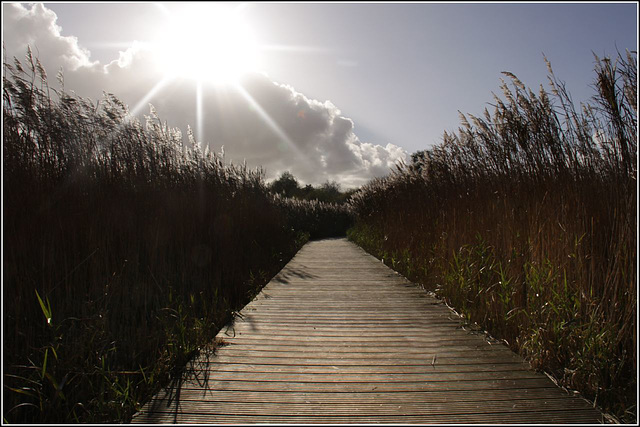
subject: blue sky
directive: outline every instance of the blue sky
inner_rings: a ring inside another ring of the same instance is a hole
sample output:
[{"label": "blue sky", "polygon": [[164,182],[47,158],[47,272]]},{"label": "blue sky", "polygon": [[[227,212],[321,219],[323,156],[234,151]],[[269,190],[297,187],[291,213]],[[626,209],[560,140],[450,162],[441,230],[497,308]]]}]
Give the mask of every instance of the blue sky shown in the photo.
[{"label": "blue sky", "polygon": [[[371,154],[370,164],[386,159],[388,144],[399,147],[408,154],[438,143],[444,130],[455,130],[459,123],[458,112],[480,114],[499,90],[501,71],[513,72],[527,85],[535,89],[541,84],[547,84],[543,52],[551,62],[557,77],[565,81],[576,102],[586,101],[592,92],[589,86],[593,80],[593,52],[601,56],[637,49],[637,3],[482,3],[478,4],[386,3],[249,3],[241,13],[261,45],[288,47],[265,50],[260,69],[270,80],[290,87],[310,100],[328,101],[353,123],[353,132],[358,139],[346,143],[353,152],[357,145],[359,159],[366,164],[364,152]],[[153,3],[129,4],[46,4],[46,8],[55,12],[62,36],[75,36],[79,46],[91,52],[90,59],[105,64],[117,59],[133,40],[152,40],[168,17]],[[328,168],[324,174],[307,174],[306,180],[340,179],[339,168]],[[289,168],[283,162],[270,168],[273,174]],[[368,177],[382,173],[380,168],[361,175]],[[14,35],[3,31],[3,40],[10,40]],[[170,123],[171,111],[161,112]],[[358,174],[351,164],[349,175],[353,177]],[[168,10],[178,6],[165,4]]]}]

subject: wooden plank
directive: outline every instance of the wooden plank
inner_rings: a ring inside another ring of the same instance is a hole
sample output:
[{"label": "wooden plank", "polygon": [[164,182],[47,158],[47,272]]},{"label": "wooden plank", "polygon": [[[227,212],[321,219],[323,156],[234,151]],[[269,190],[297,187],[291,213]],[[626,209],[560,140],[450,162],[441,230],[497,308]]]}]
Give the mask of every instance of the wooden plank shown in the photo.
[{"label": "wooden plank", "polygon": [[315,366],[379,366],[383,371],[385,366],[431,366],[433,362],[433,355],[437,356],[434,364],[467,364],[471,363],[482,364],[503,362],[507,360],[514,361],[522,361],[517,356],[507,357],[503,354],[489,353],[476,354],[469,356],[468,352],[448,353],[435,353],[430,357],[389,357],[384,355],[380,357],[341,358],[329,357],[321,358],[316,356],[300,355],[282,355],[278,356],[262,354],[257,356],[244,352],[219,354],[215,359],[221,363],[229,363],[233,362],[255,364],[294,365]]},{"label": "wooden plank", "polygon": [[[323,329],[317,328],[283,328],[273,329],[268,336],[254,334],[255,328],[237,326],[235,329],[235,337],[249,337],[255,340],[283,340],[295,338],[314,340],[324,340],[328,341],[337,340],[351,340],[354,342],[365,342],[378,340],[382,342],[391,341],[397,341],[428,340],[433,338],[450,337],[452,333],[448,328],[444,331],[427,331],[423,332],[410,330],[399,334],[397,329],[384,330],[369,328],[365,328],[355,331],[352,329],[342,330],[338,330],[334,328],[327,328]],[[484,334],[472,331],[463,331],[463,334],[470,336],[477,336],[484,337]],[[225,341],[233,337],[233,330],[229,330],[230,334],[223,337]],[[270,331],[265,328],[264,331]]]},{"label": "wooden plank", "polygon": [[323,417],[347,416],[359,414],[381,416],[424,416],[442,414],[479,414],[500,412],[509,413],[528,411],[560,411],[581,409],[583,402],[572,399],[524,399],[520,400],[464,401],[429,402],[424,403],[382,402],[347,404],[338,402],[330,404],[305,402],[299,403],[261,402],[257,403],[243,402],[218,402],[207,399],[188,400],[181,397],[180,401],[175,403],[167,399],[158,401],[158,407],[176,406],[183,413],[204,413],[224,415],[264,415],[280,416],[287,415]]},{"label": "wooden plank", "polygon": [[[237,333],[243,332],[250,333],[262,332],[266,334],[271,333],[279,333],[283,334],[287,333],[304,335],[316,333],[330,335],[342,334],[347,337],[361,334],[379,332],[386,335],[394,333],[397,336],[411,336],[440,335],[450,333],[460,329],[458,325],[445,322],[435,323],[430,326],[424,326],[416,325],[410,328],[403,328],[396,325],[378,325],[376,326],[369,324],[359,326],[355,325],[315,325],[285,324],[279,325],[274,322],[265,322],[257,323],[245,322],[238,320],[233,324],[223,328],[221,337],[232,336],[234,331]],[[434,325],[438,326],[434,332]],[[478,334],[481,338],[484,335]]]},{"label": "wooden plank", "polygon": [[[375,367],[386,372],[395,366],[398,370],[408,366],[434,368],[438,366],[454,365],[458,366],[496,364],[528,364],[516,355],[511,358],[495,353],[481,353],[470,355],[466,352],[457,353],[438,353],[437,362],[430,358],[409,358],[405,359],[389,358],[361,359],[302,357],[269,357],[265,356],[253,357],[241,353],[233,354],[220,354],[211,359],[192,361],[188,366],[198,366],[204,364],[230,364],[269,365],[314,366],[338,366],[347,367],[352,366]],[[238,358],[234,363],[233,358]]]},{"label": "wooden plank", "polygon": [[230,346],[220,350],[219,355],[234,355],[241,353],[248,356],[253,355],[258,357],[262,356],[267,357],[303,357],[312,356],[315,358],[342,359],[346,358],[355,359],[392,358],[422,359],[431,358],[440,354],[463,353],[474,352],[473,357],[481,355],[476,353],[497,352],[496,356],[502,356],[502,349],[495,350],[491,348],[483,346],[464,346],[460,345],[444,348],[438,347],[422,348],[413,348],[409,347],[401,350],[373,348],[363,350],[358,348],[352,349],[335,347],[328,350],[324,347],[319,351],[317,347],[305,348],[303,346],[297,347],[291,347],[261,348],[242,346]]},{"label": "wooden plank", "polygon": [[[190,363],[188,370],[199,371],[213,371],[220,372],[267,373],[273,372],[288,373],[323,374],[334,374],[347,376],[353,374],[381,373],[380,365],[367,365],[345,366],[340,367],[328,365],[313,366],[303,365],[248,364],[236,363],[219,363],[215,366],[208,362],[198,363]],[[525,371],[530,371],[529,364],[522,362],[507,362],[509,363],[461,364],[409,365],[391,365],[384,368],[384,373],[402,375],[429,372],[473,372]]]},{"label": "wooden plank", "polygon": [[[181,391],[180,400],[203,400],[221,402],[246,402],[257,403],[261,402],[278,403],[319,403],[326,404],[341,403],[345,404],[402,402],[403,403],[416,402],[427,403],[434,402],[443,403],[453,401],[457,402],[476,401],[486,402],[488,398],[494,401],[502,400],[506,401],[528,399],[564,399],[565,395],[550,393],[556,387],[546,387],[544,388],[479,390],[473,393],[453,390],[446,391],[402,392],[378,392],[360,393],[338,392],[321,392],[317,393],[303,392],[279,393],[264,391],[239,391],[200,389],[185,389]],[[156,400],[165,402],[174,398],[175,393],[168,391],[162,391]]]},{"label": "wooden plank", "polygon": [[440,347],[455,344],[470,343],[478,347],[478,341],[476,336],[471,336],[463,335],[451,337],[444,336],[436,337],[425,336],[421,337],[405,338],[392,337],[387,339],[382,338],[377,340],[373,337],[351,337],[347,341],[343,337],[329,336],[307,336],[300,339],[293,339],[292,335],[281,337],[277,336],[257,338],[250,334],[243,333],[232,337],[226,337],[224,340],[225,345],[237,345],[274,346],[284,347],[285,346],[324,347],[329,346],[354,348],[355,347],[394,348],[398,347],[405,348],[423,348]]},{"label": "wooden plank", "polygon": [[314,318],[301,316],[299,317],[282,317],[280,321],[276,316],[258,316],[254,315],[250,312],[244,312],[242,318],[237,319],[235,323],[274,323],[278,324],[313,325],[321,326],[344,325],[375,325],[382,326],[405,325],[421,327],[429,327],[435,324],[445,324],[452,325],[452,321],[446,318],[442,318],[431,319],[423,317],[407,318],[385,318],[380,316],[368,318],[358,318],[347,316],[340,318],[336,317],[332,318]]},{"label": "wooden plank", "polygon": [[[334,392],[364,393],[375,392],[384,392],[388,393],[401,392],[431,392],[464,391],[475,393],[479,390],[491,391],[496,390],[542,388],[548,388],[551,383],[546,377],[524,378],[513,379],[505,378],[447,381],[390,382],[343,382],[333,381],[319,382],[307,381],[303,382],[283,381],[253,381],[231,380],[215,380],[204,374],[192,377],[181,382],[181,390],[193,389],[201,391],[205,389],[216,390],[243,391],[257,391],[285,393],[300,392],[313,392],[317,393]],[[560,393],[556,386],[554,392]]]},{"label": "wooden plank", "polygon": [[[492,351],[503,351],[499,349],[494,349],[474,343],[471,339],[466,342],[451,342],[443,344],[432,343],[428,344],[410,343],[403,345],[358,345],[354,343],[330,344],[316,344],[302,341],[297,344],[291,344],[281,345],[277,343],[256,342],[236,343],[228,343],[218,354],[225,354],[250,351],[268,353],[274,355],[278,353],[298,353],[313,354],[319,357],[329,357],[331,353],[341,358],[347,355],[360,355],[364,357],[370,354],[388,355],[385,357],[401,357],[405,355],[415,357],[422,355],[429,355],[459,352],[477,351],[481,352]],[[326,351],[330,345],[330,352]]]},{"label": "wooden plank", "polygon": [[344,372],[324,373],[316,373],[262,372],[231,372],[212,369],[207,372],[210,380],[215,381],[294,382],[307,383],[339,383],[343,384],[360,383],[373,384],[382,383],[386,384],[399,383],[405,384],[409,383],[438,382],[471,381],[478,381],[531,379],[540,378],[538,374],[529,370],[521,370],[454,372],[443,370],[427,372],[399,374],[395,373],[348,373]]},{"label": "wooden plank", "polygon": [[322,416],[277,416],[256,414],[251,416],[196,413],[188,414],[169,412],[157,412],[141,420],[135,418],[132,422],[161,423],[201,424],[210,422],[229,424],[328,424],[432,424],[452,423],[457,424],[502,424],[507,422],[521,424],[586,424],[603,423],[602,416],[593,417],[581,410],[561,411],[526,411],[511,413],[458,414],[447,414],[408,416],[393,415],[389,416],[334,416],[330,417]]},{"label": "wooden plank", "polygon": [[375,313],[362,313],[354,311],[346,311],[338,313],[295,313],[284,310],[277,313],[272,313],[249,310],[243,316],[243,320],[247,321],[252,320],[278,321],[280,319],[290,321],[305,321],[311,319],[314,321],[328,322],[337,321],[371,321],[375,322],[386,321],[391,322],[397,320],[403,323],[407,321],[412,322],[425,323],[429,323],[436,319],[449,320],[444,319],[440,316],[430,319],[429,316],[420,316],[418,313],[411,315],[399,313],[387,313],[383,312]]},{"label": "wooden plank", "polygon": [[204,353],[189,363],[180,381],[162,391],[142,408],[132,421],[147,423],[509,423],[594,423],[602,421],[602,416],[585,401],[558,388],[545,376],[530,369],[528,364],[501,343],[463,326],[463,319],[440,302],[345,239],[328,239],[308,243],[217,337],[221,345],[212,353]]}]

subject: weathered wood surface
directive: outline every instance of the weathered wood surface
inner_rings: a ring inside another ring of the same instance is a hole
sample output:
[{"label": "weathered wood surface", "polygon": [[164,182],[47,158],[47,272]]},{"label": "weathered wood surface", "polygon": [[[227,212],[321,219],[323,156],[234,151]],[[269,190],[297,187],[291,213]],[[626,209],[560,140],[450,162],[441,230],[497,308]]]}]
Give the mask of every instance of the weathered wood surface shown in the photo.
[{"label": "weathered wood surface", "polygon": [[191,363],[180,381],[160,393],[134,417],[133,422],[154,423],[483,423],[601,423],[602,415],[585,401],[560,389],[545,375],[535,372],[503,344],[489,341],[483,334],[463,328],[459,317],[444,305],[345,239],[329,239],[307,243],[293,259],[234,320],[217,335],[225,343],[212,354],[204,354]]}]

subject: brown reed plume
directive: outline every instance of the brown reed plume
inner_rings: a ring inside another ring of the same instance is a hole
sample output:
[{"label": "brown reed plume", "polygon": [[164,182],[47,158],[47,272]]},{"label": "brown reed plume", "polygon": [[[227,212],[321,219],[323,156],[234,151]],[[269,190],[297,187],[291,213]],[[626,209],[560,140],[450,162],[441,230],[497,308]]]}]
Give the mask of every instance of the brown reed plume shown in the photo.
[{"label": "brown reed plume", "polygon": [[595,78],[593,104],[576,109],[563,83],[556,79],[548,61],[550,94],[541,86],[537,92],[527,88],[514,74],[504,72],[509,82],[501,81],[502,97],[494,96],[494,113],[485,109],[484,118],[461,114],[461,126],[455,134],[445,133],[441,144],[413,154],[411,164],[401,165],[388,177],[371,181],[350,199],[358,220],[348,236],[398,270],[440,295],[473,322],[477,322],[529,359],[537,367],[553,374],[561,384],[578,390],[609,412],[624,420],[636,420],[637,300],[637,210],[637,56],[629,52],[613,59],[595,57]]}]

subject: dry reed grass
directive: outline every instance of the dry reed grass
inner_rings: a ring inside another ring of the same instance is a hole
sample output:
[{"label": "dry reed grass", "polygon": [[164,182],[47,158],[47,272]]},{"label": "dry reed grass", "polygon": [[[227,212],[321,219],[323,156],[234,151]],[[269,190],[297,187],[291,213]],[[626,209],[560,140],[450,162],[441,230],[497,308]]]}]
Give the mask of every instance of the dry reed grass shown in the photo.
[{"label": "dry reed grass", "polygon": [[345,209],[334,205],[284,200],[271,195],[260,170],[226,164],[222,155],[203,150],[188,129],[186,144],[180,131],[160,120],[152,108],[144,126],[130,116],[127,108],[116,96],[106,93],[98,103],[66,92],[60,74],[61,89],[50,88],[45,71],[29,50],[25,61],[4,62],[3,121],[3,210],[4,220],[3,261],[3,399],[4,421],[37,423],[126,421],[146,397],[169,379],[202,346],[211,341],[220,327],[284,266],[310,234],[314,236],[344,232]]},{"label": "dry reed grass", "polygon": [[537,93],[525,87],[512,73],[505,73],[511,83],[502,82],[502,97],[494,96],[494,113],[485,112],[483,117],[461,115],[461,126],[455,134],[445,133],[441,144],[412,155],[412,164],[399,166],[390,176],[370,182],[351,198],[357,218],[355,227],[348,233],[351,238],[395,268],[434,291],[473,322],[477,322],[529,359],[535,366],[553,374],[561,384],[578,390],[606,410],[625,420],[636,421],[637,305],[637,66],[635,53],[613,59],[595,57],[595,93],[593,105],[585,105],[577,111],[563,83],[557,80],[548,62],[550,94],[541,86]]}]

